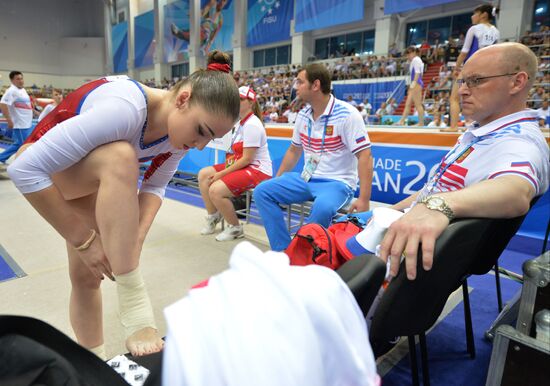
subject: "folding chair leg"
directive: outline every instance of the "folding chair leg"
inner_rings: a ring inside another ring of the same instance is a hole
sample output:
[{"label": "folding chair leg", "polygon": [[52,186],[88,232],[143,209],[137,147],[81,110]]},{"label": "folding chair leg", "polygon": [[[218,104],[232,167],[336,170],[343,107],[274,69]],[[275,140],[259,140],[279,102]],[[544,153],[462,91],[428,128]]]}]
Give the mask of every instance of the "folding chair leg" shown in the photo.
[{"label": "folding chair leg", "polygon": [[423,385],[426,386],[430,386],[429,366],[427,351],[426,337],[424,332],[419,335],[419,343],[421,355],[421,360],[422,364],[421,365],[422,369]]},{"label": "folding chair leg", "polygon": [[287,211],[287,227],[290,235],[292,235],[291,217],[292,204],[288,204]]},{"label": "folding chair leg", "polygon": [[474,340],[472,322],[470,305],[468,287],[467,283],[467,279],[464,279],[462,287],[463,291],[464,312],[465,324],[466,335],[467,345],[467,350],[473,360],[476,355],[475,348],[475,344]]},{"label": "folding chair leg", "polygon": [[409,336],[407,337],[408,341],[410,358],[410,364],[412,376],[413,383],[413,386],[419,386],[419,379],[418,368],[416,348],[415,341],[415,337],[413,336]]},{"label": "folding chair leg", "polygon": [[496,285],[497,297],[498,309],[499,313],[502,311],[503,307],[502,302],[502,298],[500,281],[500,277],[498,261],[496,261],[494,266]]},{"label": "folding chair leg", "polygon": [[305,205],[302,201],[300,209],[300,219],[299,221],[300,227],[304,224],[305,216]]},{"label": "folding chair leg", "polygon": [[245,207],[245,220],[247,224],[250,222],[251,201],[252,199],[252,192],[251,190],[247,190],[245,193],[246,206]]}]

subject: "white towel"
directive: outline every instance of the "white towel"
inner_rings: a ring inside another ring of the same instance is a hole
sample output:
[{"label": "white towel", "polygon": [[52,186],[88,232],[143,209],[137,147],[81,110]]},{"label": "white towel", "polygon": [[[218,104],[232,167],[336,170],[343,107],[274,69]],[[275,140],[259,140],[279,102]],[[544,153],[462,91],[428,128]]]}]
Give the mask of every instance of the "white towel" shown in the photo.
[{"label": "white towel", "polygon": [[369,342],[365,320],[350,290],[334,271],[320,266],[290,267],[288,258],[284,253],[268,252],[264,253],[248,242],[242,242],[235,247],[230,260],[230,269],[211,278],[207,287],[191,290],[188,296],[165,309],[168,331],[163,360],[163,384],[173,386],[337,386],[376,385],[380,383],[373,354]]}]

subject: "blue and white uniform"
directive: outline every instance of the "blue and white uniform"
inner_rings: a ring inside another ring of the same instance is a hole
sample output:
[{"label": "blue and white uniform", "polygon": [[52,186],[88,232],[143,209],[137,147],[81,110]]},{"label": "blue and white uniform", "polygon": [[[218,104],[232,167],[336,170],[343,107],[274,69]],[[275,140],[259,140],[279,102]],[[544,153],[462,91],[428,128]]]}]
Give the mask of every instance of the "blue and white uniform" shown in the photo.
[{"label": "blue and white uniform", "polygon": [[466,53],[467,55],[464,63],[478,50],[485,47],[498,43],[500,36],[498,29],[494,26],[480,23],[473,26],[469,28],[466,35],[464,44],[462,48],[461,53]]},{"label": "blue and white uniform", "polygon": [[300,177],[300,173],[288,172],[279,177],[263,182],[254,189],[254,199],[263,220],[272,249],[276,251],[284,251],[290,242],[290,236],[286,227],[279,203],[287,204],[313,200],[314,202],[308,222],[317,223],[328,226],[336,212],[351,200],[357,186],[358,174],[357,154],[371,146],[370,141],[361,116],[357,109],[345,102],[337,99],[331,95],[324,112],[314,121],[313,112],[309,106],[299,112],[294,129],[291,146],[301,147],[304,152],[304,162],[306,166],[312,157],[318,159],[318,163],[307,183]]},{"label": "blue and white uniform", "polygon": [[140,192],[148,192],[163,198],[166,186],[175,172],[186,151],[174,148],[166,136],[152,143],[144,144],[144,136],[147,123],[147,97],[140,84],[126,76],[102,78],[84,85],[70,94],[49,114],[37,125],[27,142],[34,143],[13,162],[8,169],[8,173],[19,190],[24,194],[43,190],[52,185],[51,175],[66,169],[78,162],[99,146],[116,141],[126,141],[133,145],[140,162],[152,160],[151,165],[145,173]]},{"label": "blue and white uniform", "polygon": [[414,81],[415,75],[419,74],[417,81],[417,83],[421,86],[419,87],[423,87],[422,74],[423,76],[424,68],[424,64],[422,60],[419,56],[415,56],[411,61],[409,69],[410,71],[410,78],[411,82]]}]

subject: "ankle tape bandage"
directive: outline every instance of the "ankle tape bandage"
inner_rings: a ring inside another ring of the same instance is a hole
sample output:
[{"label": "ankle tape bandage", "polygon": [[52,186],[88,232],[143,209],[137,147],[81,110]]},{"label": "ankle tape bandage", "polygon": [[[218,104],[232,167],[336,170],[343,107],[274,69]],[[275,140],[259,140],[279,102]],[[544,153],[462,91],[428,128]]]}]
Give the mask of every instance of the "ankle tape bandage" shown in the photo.
[{"label": "ankle tape bandage", "polygon": [[125,336],[128,337],[138,330],[148,327],[156,329],[152,307],[142,276],[138,266],[135,270],[125,274],[115,276],[116,280],[118,296],[120,317],[123,326],[125,330]]}]

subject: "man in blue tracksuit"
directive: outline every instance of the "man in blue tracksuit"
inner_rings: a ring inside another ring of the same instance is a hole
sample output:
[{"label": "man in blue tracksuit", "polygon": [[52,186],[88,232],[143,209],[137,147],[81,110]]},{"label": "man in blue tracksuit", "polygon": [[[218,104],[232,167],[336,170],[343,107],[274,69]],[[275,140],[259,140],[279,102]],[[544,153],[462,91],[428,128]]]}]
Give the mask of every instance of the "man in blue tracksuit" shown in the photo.
[{"label": "man in blue tracksuit", "polygon": [[[295,85],[298,98],[309,105],[300,111],[296,120],[291,144],[285,155],[275,178],[263,182],[254,189],[254,198],[264,224],[273,251],[284,251],[290,242],[290,238],[279,203],[288,204],[306,201],[314,201],[308,222],[328,226],[336,212],[350,202],[354,195],[359,177],[360,196],[350,207],[350,211],[365,211],[369,209],[373,167],[370,148],[371,144],[362,118],[357,109],[346,102],[336,99],[330,92],[331,85],[330,76],[325,66],[320,64],[310,64],[298,73]],[[301,173],[291,171],[304,152],[304,168]]]}]

